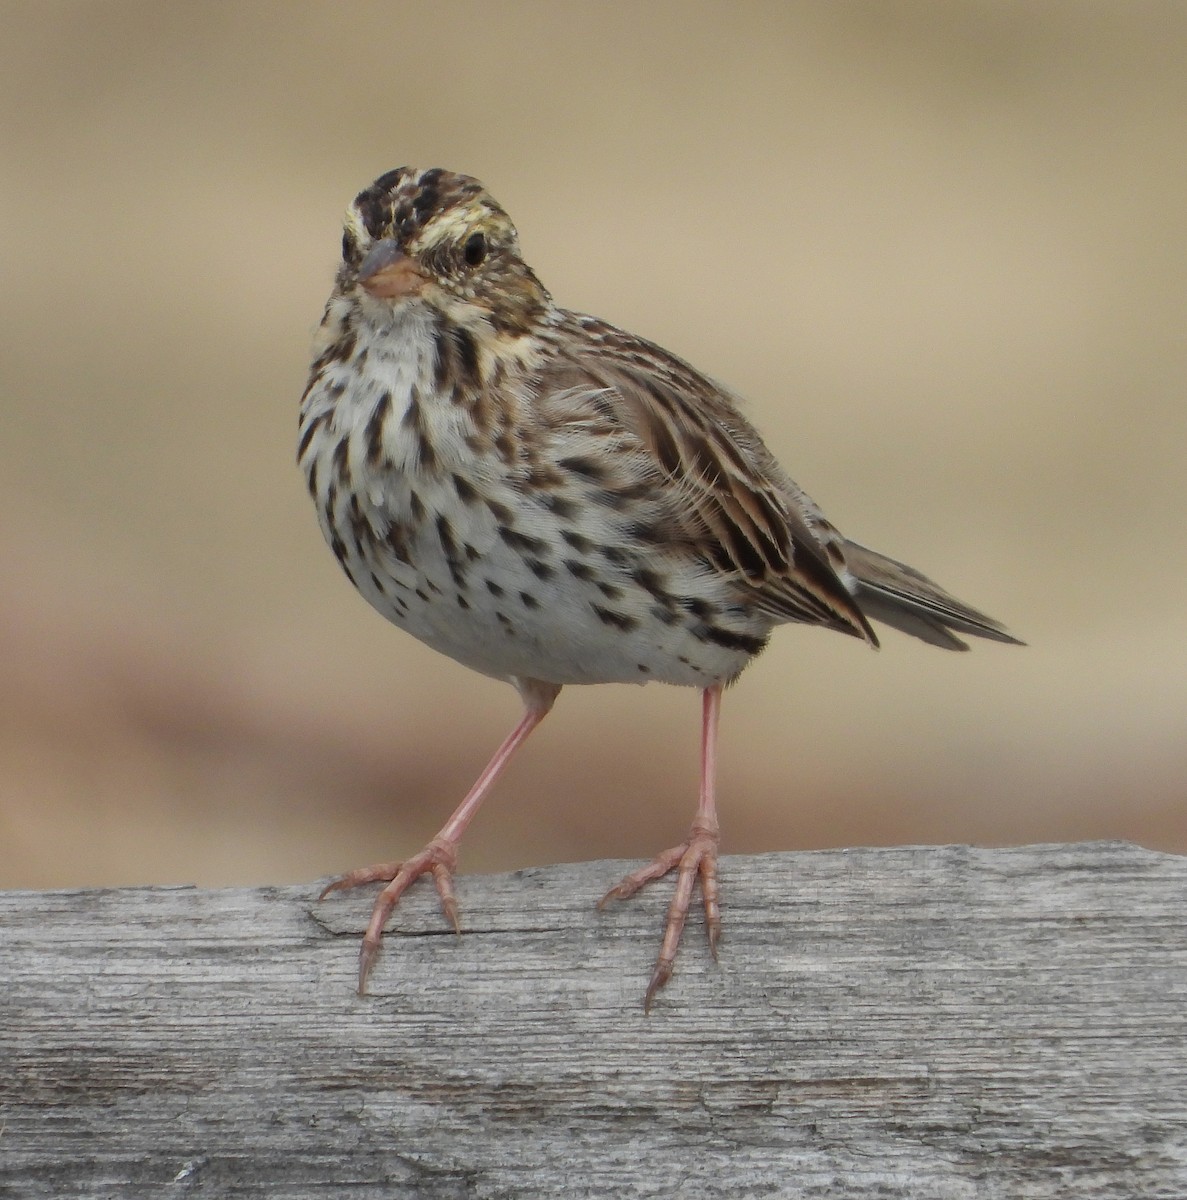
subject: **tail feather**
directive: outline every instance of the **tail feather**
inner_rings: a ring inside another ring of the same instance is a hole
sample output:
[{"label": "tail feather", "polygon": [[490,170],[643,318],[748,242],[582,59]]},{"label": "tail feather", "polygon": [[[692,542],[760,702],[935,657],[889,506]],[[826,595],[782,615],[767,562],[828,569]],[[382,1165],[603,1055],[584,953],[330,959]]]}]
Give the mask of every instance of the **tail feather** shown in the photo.
[{"label": "tail feather", "polygon": [[1025,644],[1007,632],[1001,624],[983,613],[959,601],[915,569],[848,540],[843,544],[846,563],[855,580],[854,597],[866,615],[938,647],[962,651],[970,647],[955,632],[1017,645]]}]

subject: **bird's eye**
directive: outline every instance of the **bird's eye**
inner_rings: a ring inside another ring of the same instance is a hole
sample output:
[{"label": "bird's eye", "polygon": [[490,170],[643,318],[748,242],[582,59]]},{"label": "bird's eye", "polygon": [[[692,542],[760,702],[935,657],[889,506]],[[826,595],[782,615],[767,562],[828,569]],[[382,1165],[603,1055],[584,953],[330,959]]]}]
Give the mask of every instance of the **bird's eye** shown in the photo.
[{"label": "bird's eye", "polygon": [[467,265],[474,267],[481,265],[487,256],[487,243],[484,234],[479,232],[471,235],[466,241],[463,248],[463,256]]}]

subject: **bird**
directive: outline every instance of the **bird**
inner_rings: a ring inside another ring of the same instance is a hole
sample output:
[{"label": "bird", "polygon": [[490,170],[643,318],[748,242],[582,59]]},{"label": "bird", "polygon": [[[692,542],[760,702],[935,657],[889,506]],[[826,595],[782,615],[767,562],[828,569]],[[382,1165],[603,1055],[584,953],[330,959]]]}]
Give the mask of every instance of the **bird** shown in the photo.
[{"label": "bird", "polygon": [[701,788],[688,836],[609,888],[598,907],[626,898],[673,871],[677,878],[643,1005],[647,1011],[672,975],[687,916],[699,884],[709,947],[716,959],[721,928],[715,755],[723,692],[764,648],[777,625],[818,625],[878,646],[873,620],[947,650],[966,650],[961,634],[1021,645],[998,621],[958,600],[917,570],[844,537],[778,463],[729,390],[652,341],[557,304],[524,259],[513,222],[478,179],[443,169],[402,167],[386,172],[357,194],[345,213],[340,264],[317,332],[300,409],[297,458],[326,541],[353,586],[386,619],[457,662],[518,689],[522,715],[438,833],[412,858],[360,868],[333,880],[320,895],[382,882],[359,952],[358,992],[364,994],[387,922],[405,890],[422,875],[432,877],[445,918],[461,932],[454,882],[460,839],[507,765],[568,685],[659,682],[701,690]]}]

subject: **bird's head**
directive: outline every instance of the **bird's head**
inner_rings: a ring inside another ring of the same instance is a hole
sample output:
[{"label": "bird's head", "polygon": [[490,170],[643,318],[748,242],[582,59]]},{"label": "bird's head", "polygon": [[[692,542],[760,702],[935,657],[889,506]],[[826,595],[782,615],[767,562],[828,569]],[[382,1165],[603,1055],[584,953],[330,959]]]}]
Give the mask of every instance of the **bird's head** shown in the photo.
[{"label": "bird's head", "polygon": [[404,167],[386,173],[357,195],[345,214],[339,291],[368,298],[363,302],[395,308],[408,303],[426,305],[462,325],[488,321],[494,332],[517,336],[528,332],[551,304],[547,293],[520,255],[517,233],[509,217],[476,179],[437,168],[426,170]]}]

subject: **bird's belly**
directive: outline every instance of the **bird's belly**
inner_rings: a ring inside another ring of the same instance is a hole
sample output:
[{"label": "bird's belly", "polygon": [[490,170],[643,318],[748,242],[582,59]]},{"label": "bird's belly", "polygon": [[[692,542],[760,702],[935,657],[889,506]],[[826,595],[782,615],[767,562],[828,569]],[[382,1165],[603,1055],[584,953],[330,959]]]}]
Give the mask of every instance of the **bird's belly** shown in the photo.
[{"label": "bird's belly", "polygon": [[341,563],[360,592],[382,615],[429,646],[475,670],[496,678],[528,677],[558,684],[658,681],[700,687],[734,678],[764,644],[770,624],[730,602],[720,581],[691,564],[665,569],[654,557],[626,552],[614,531],[597,529],[595,520],[560,522],[509,488],[483,492],[490,480],[408,478],[386,482],[383,503],[368,513],[363,502],[351,501],[366,517],[336,522]]}]

